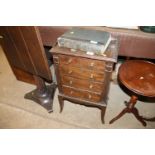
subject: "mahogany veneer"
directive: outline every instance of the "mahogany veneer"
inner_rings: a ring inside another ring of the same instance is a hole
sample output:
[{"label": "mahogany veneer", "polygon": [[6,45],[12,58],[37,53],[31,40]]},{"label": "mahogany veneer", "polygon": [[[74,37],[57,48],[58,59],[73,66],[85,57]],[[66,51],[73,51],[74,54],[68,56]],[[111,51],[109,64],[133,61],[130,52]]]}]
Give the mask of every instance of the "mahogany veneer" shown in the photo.
[{"label": "mahogany veneer", "polygon": [[88,55],[84,52],[80,51],[72,52],[70,49],[66,48],[61,48],[57,46],[51,49],[51,51],[53,55],[54,64],[59,92],[58,96],[60,107],[60,112],[62,112],[64,105],[64,100],[68,100],[74,103],[83,104],[83,105],[92,106],[98,107],[101,111],[101,119],[103,124],[104,122],[104,117],[107,104],[107,98],[109,87],[110,80],[112,71],[113,71],[113,65],[116,61],[117,57],[117,52],[115,51],[110,51],[110,48],[106,51],[105,56]]},{"label": "mahogany veneer", "polygon": [[125,101],[125,103],[127,107],[120,112],[122,113],[119,114],[114,118],[110,121],[110,125],[112,123],[121,117],[126,113],[133,113],[136,118],[141,122],[143,126],[145,126],[147,125],[145,121],[143,120],[151,121],[155,121],[155,117],[153,118],[145,118],[139,115],[138,109],[135,106],[136,103],[138,99],[138,95],[140,95],[148,97],[155,97],[155,64],[151,63],[147,61],[139,60],[129,60],[122,64],[119,69],[118,77],[121,83],[132,92],[131,98],[129,102]]}]

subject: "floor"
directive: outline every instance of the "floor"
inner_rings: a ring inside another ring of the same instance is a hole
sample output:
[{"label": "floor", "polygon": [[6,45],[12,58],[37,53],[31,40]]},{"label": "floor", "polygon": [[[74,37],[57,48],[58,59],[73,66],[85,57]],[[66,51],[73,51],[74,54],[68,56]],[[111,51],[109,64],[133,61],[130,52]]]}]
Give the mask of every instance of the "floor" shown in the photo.
[{"label": "floor", "polygon": [[[31,90],[35,89],[35,85],[28,84],[23,82],[17,81],[7,61],[2,49],[0,48],[0,129],[11,128],[36,128],[34,129],[41,128],[49,128],[64,129],[68,128],[77,129],[81,128],[84,129],[114,129],[119,128],[124,129],[135,128],[133,129],[150,128],[155,128],[155,122],[147,122],[147,127],[143,127],[140,122],[137,121],[132,114],[127,114],[113,124],[109,125],[109,121],[125,107],[123,101],[125,100],[129,100],[129,96],[123,92],[116,82],[111,82],[109,95],[109,99],[105,117],[105,124],[102,124],[100,118],[100,110],[96,108],[92,108],[75,104],[65,101],[65,106],[63,111],[60,115],[59,110],[59,106],[57,97],[58,91],[57,89],[54,100],[54,112],[50,114],[43,108],[39,105],[29,100],[24,100],[24,94],[31,91]],[[138,101],[136,107],[139,109],[140,113],[148,117],[155,117],[155,107],[154,103],[142,102]]]}]

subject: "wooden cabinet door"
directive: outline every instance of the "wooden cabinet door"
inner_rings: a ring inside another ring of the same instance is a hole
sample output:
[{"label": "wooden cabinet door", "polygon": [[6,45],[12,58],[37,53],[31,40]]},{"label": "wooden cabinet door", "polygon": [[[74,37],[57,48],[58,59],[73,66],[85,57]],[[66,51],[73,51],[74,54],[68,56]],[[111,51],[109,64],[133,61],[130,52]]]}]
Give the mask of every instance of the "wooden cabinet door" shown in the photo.
[{"label": "wooden cabinet door", "polygon": [[3,39],[1,39],[1,43],[7,58],[11,66],[14,67],[21,69],[24,71],[31,73],[31,74],[39,76],[48,80],[52,80],[52,78],[50,70],[45,53],[41,39],[40,34],[37,27],[29,26],[10,26],[12,27],[6,26],[8,27],[0,27],[0,35],[3,36]]}]

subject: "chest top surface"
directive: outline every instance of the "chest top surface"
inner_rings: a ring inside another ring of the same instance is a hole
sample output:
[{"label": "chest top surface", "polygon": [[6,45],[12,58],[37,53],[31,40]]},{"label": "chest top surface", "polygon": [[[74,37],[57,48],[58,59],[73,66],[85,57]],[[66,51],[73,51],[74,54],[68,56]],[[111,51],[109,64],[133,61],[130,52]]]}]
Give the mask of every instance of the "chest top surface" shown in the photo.
[{"label": "chest top surface", "polygon": [[78,50],[74,50],[67,48],[56,46],[54,47],[49,51],[53,54],[59,54],[78,57],[88,58],[89,59],[100,60],[112,62],[116,63],[117,61],[118,52],[118,48],[116,47],[115,43],[111,43],[107,49],[104,53],[103,55],[98,55],[94,54],[94,55],[87,54],[87,52]]}]

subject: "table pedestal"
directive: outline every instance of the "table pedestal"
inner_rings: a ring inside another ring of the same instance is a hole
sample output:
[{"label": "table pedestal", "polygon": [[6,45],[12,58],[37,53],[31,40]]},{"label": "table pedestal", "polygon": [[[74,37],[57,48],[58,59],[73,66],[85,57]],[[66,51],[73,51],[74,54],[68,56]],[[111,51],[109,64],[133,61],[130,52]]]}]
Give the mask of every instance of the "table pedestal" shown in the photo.
[{"label": "table pedestal", "polygon": [[34,76],[34,77],[36,84],[37,88],[34,90],[26,94],[25,94],[24,98],[27,99],[32,100],[45,108],[49,113],[52,112],[53,112],[53,100],[55,92],[56,86],[56,84],[54,83],[50,84],[52,85],[46,86],[45,81],[41,78],[37,76]]},{"label": "table pedestal", "polygon": [[143,117],[139,115],[139,114],[138,110],[135,106],[136,103],[138,98],[137,97],[133,95],[132,97],[131,95],[131,98],[129,102],[125,101],[125,104],[127,107],[121,111],[118,115],[109,122],[111,124],[115,121],[119,119],[121,117],[126,113],[132,113],[137,119],[138,120],[142,123],[143,126],[146,126],[146,122],[145,122]]}]

